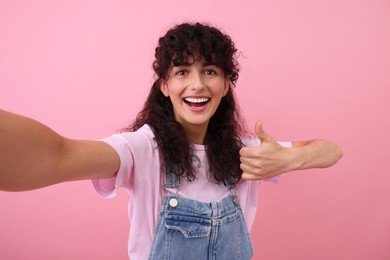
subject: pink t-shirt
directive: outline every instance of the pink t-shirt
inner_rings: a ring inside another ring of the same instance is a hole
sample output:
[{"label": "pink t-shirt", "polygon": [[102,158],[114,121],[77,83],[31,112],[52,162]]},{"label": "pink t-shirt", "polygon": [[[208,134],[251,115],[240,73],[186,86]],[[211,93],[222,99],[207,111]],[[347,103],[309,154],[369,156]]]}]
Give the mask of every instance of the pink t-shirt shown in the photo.
[{"label": "pink t-shirt", "polygon": [[[168,192],[174,194],[178,191],[169,189],[166,192],[163,187],[165,169],[161,169],[160,155],[151,128],[147,125],[145,125],[137,131],[117,134],[101,140],[111,145],[115,149],[119,156],[121,165],[116,177],[109,179],[101,179],[93,180],[93,184],[97,192],[105,198],[112,198],[116,196],[119,188],[125,188],[128,192],[130,196],[129,205],[129,217],[131,224],[128,246],[128,252],[130,259],[147,259],[148,257],[160,211],[162,197]],[[208,161],[204,145],[194,145],[195,154],[199,159],[194,166],[197,178],[192,183],[185,180],[181,180],[181,186],[178,192],[179,196],[205,202],[218,201],[229,194],[229,190],[222,184],[216,184],[209,181],[206,174],[208,170]],[[259,181],[243,181],[237,187],[237,195],[244,214],[248,229],[251,229],[256,213],[259,185]],[[257,146],[261,143],[257,138],[244,140],[245,146]],[[280,143],[287,147],[291,147],[291,143]],[[278,181],[274,177],[271,181]]]}]

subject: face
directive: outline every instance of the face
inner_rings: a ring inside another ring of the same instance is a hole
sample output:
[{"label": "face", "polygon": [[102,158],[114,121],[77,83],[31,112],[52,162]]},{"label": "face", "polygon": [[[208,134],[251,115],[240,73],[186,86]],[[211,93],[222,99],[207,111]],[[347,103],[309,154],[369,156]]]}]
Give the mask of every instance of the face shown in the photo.
[{"label": "face", "polygon": [[173,107],[176,120],[186,129],[187,127],[203,129],[207,129],[208,122],[217,109],[223,96],[225,96],[229,88],[228,79],[224,76],[223,70],[212,64],[206,64],[205,59],[200,59],[195,62],[189,58],[188,60],[190,64],[181,65],[172,67],[168,75],[168,79],[161,85],[161,90],[166,97],[170,97]]}]

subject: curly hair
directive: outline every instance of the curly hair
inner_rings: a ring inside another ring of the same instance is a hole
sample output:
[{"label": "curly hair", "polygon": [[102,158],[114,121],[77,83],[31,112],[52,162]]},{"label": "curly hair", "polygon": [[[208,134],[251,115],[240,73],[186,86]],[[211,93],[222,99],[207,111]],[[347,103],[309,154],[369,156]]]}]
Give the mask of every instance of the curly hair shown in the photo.
[{"label": "curly hair", "polygon": [[215,113],[210,120],[204,142],[209,163],[209,179],[217,183],[227,180],[231,183],[236,183],[240,180],[242,172],[240,166],[239,150],[243,145],[240,138],[245,131],[245,122],[240,116],[233,91],[239,75],[239,66],[235,57],[237,50],[230,37],[214,27],[204,24],[197,23],[193,24],[184,23],[171,28],[165,35],[159,39],[155,52],[155,60],[153,64],[154,71],[157,76],[142,110],[138,114],[134,122],[126,129],[133,132],[147,123],[152,129],[161,154],[166,163],[178,165],[180,170],[175,173],[179,176],[185,176],[190,182],[196,178],[193,167],[194,153],[192,146],[188,141],[181,126],[175,119],[173,108],[170,98],[163,95],[160,89],[161,83],[167,79],[170,70],[173,66],[186,63],[190,56],[193,61],[202,57],[206,62],[214,64],[223,70],[224,74],[230,81],[228,92],[222,99]]}]

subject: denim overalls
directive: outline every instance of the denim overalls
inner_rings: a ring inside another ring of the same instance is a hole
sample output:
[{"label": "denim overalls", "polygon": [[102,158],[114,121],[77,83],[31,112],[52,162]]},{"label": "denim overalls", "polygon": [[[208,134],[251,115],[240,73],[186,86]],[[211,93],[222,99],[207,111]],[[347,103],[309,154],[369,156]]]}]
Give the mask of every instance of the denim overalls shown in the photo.
[{"label": "denim overalls", "polygon": [[[226,260],[250,259],[253,254],[253,251],[246,225],[241,208],[238,204],[236,195],[233,192],[235,185],[225,181],[225,185],[233,193],[219,202],[206,203],[176,196],[165,196],[163,200],[160,216],[157,225],[149,257],[149,260],[171,260],[175,259],[182,260],[213,260],[215,259]],[[167,166],[165,188],[173,188],[178,191],[180,184],[180,179]]]}]

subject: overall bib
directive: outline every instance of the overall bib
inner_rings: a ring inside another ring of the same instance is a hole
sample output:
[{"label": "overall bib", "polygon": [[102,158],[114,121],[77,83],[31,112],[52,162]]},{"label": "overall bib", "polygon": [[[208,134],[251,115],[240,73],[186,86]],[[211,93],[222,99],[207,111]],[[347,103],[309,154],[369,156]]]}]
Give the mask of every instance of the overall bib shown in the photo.
[{"label": "overall bib", "polygon": [[[162,204],[160,216],[157,225],[152,244],[149,260],[213,260],[217,259],[224,260],[236,260],[240,259],[245,260],[250,259],[253,254],[253,250],[241,208],[238,203],[236,195],[233,192],[235,185],[225,181],[224,184],[230,190],[232,194],[217,202],[206,203],[177,196],[165,196]],[[178,190],[180,186],[180,179],[167,166],[165,187]]]}]

